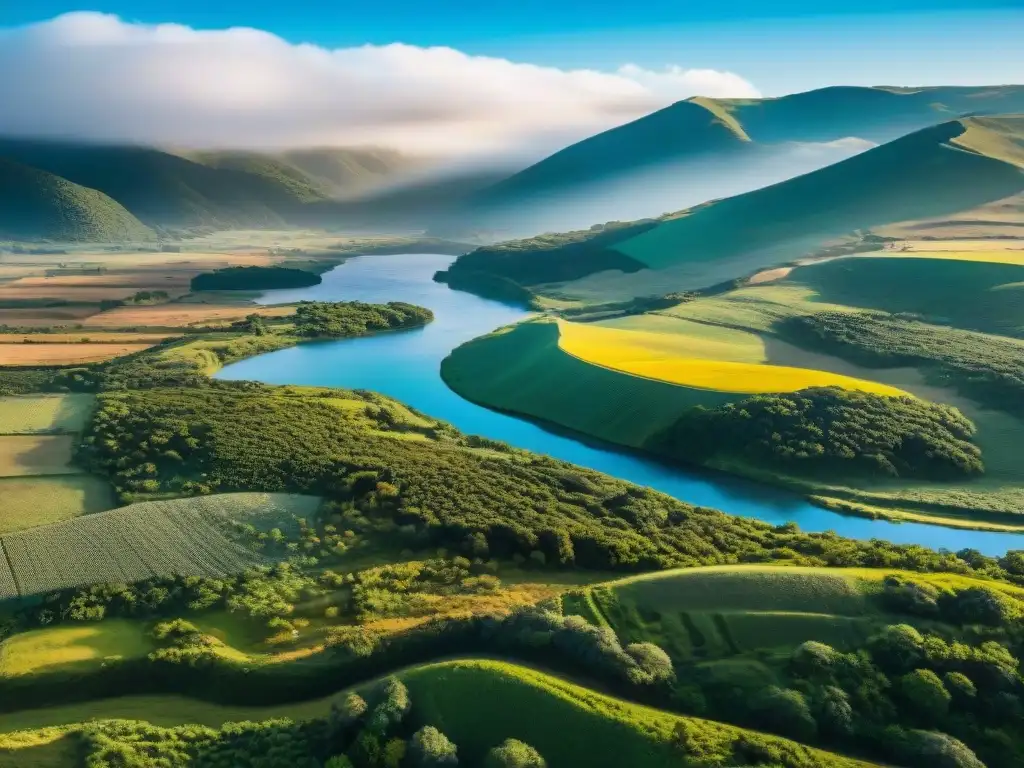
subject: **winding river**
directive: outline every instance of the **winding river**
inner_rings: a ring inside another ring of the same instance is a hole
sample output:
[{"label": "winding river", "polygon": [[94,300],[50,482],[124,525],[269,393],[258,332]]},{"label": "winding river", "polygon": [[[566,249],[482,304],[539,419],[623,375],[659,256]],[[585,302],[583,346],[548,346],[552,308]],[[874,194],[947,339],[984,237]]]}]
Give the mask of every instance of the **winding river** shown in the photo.
[{"label": "winding river", "polygon": [[310,288],[270,291],[258,300],[266,304],[306,300],[404,301],[431,308],[436,320],[423,328],[356,339],[316,342],[270,353],[229,365],[218,373],[217,378],[372,390],[394,397],[435,418],[448,421],[466,433],[481,435],[597,470],[642,485],[646,485],[687,502],[777,524],[793,520],[806,531],[831,531],[857,539],[878,538],[953,550],[969,547],[994,555],[1024,546],[1024,536],[1008,533],[973,531],[916,523],[894,523],[840,515],[812,505],[793,495],[735,479],[664,464],[654,459],[556,434],[528,421],[471,404],[447,388],[439,374],[440,363],[451,350],[462,343],[527,316],[526,311],[450,289],[431,280],[435,271],[446,268],[454,257],[424,253],[353,258],[324,275],[322,284]]}]

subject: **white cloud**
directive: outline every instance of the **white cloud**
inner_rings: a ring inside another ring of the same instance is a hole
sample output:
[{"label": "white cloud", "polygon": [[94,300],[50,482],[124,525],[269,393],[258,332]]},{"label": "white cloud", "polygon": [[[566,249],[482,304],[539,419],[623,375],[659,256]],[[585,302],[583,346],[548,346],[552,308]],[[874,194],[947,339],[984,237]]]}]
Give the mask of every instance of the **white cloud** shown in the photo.
[{"label": "white cloud", "polygon": [[206,32],[175,24],[147,25],[127,23],[112,15],[84,12],[64,15],[43,23],[0,32],[0,133],[188,146],[261,147],[374,144],[426,152],[507,151],[562,143],[616,125],[692,95],[757,96],[753,85],[733,73],[672,67],[654,73],[629,64],[613,72],[559,69],[466,54],[447,47],[423,48],[401,44],[334,49],[290,43],[263,31],[239,28]]}]

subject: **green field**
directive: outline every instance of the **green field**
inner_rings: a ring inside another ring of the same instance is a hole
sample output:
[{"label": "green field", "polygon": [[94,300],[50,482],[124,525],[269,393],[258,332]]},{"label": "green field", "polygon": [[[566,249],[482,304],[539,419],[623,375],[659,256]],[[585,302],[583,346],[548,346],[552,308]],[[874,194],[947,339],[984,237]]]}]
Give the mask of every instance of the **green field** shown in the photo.
[{"label": "green field", "polygon": [[19,594],[24,596],[93,583],[127,583],[156,576],[185,575],[224,576],[266,562],[265,557],[239,541],[234,525],[237,521],[265,529],[287,525],[293,516],[311,515],[320,503],[317,497],[283,494],[241,493],[162,501],[142,502],[113,510],[5,535],[1,539]]},{"label": "green field", "polygon": [[[755,741],[782,754],[787,765],[812,765],[824,768],[858,768],[874,764],[798,745],[792,741],[706,720],[678,716],[607,696],[527,667],[490,660],[462,660],[416,667],[398,674],[409,689],[414,706],[411,716],[416,724],[433,724],[457,744],[461,763],[476,764],[492,748],[511,736],[531,744],[544,756],[549,768],[574,768],[583,765],[599,768],[678,768],[687,766],[726,765],[738,759],[743,742]],[[196,722],[216,727],[226,722],[287,717],[298,720],[325,715],[331,702],[341,699],[339,695],[297,704],[262,708],[223,707],[176,697],[129,697],[29,711],[0,717],[0,729],[9,732],[0,739],[0,765],[32,765],[31,760],[59,753],[44,746],[62,733],[74,732],[78,722],[116,718],[142,719],[162,726]],[[678,733],[685,734],[692,751],[699,743],[701,754],[688,753],[673,743]],[[50,727],[50,733],[9,733]],[[71,767],[69,763],[54,761],[48,765]]]},{"label": "green field", "polygon": [[34,673],[44,669],[48,671],[68,671],[75,668],[90,667],[107,660],[141,657],[155,648],[148,636],[145,623],[129,620],[110,619],[105,621],[80,624],[71,624],[19,633],[0,643],[0,677],[11,677]]},{"label": "green field", "polygon": [[681,410],[699,404],[715,406],[735,399],[736,395],[685,387],[623,374],[581,361],[563,352],[559,347],[558,326],[552,323],[528,322],[474,340],[455,349],[442,364],[442,376],[450,387],[469,400],[500,409],[525,414],[623,445],[640,448],[653,436],[671,424]]},{"label": "green field", "polygon": [[70,465],[75,441],[74,437],[66,435],[0,435],[0,478],[26,476],[73,474],[79,471]]},{"label": "green field", "polygon": [[[1024,337],[1024,266],[953,259],[871,257],[837,259],[795,269],[778,286],[800,286],[812,290],[814,302],[831,303],[895,313],[912,313],[924,321],[1005,335]],[[777,286],[747,289],[752,297],[760,293],[769,297],[777,295]]]},{"label": "green field", "polygon": [[63,395],[0,396],[0,435],[62,433],[74,433],[82,430],[93,406],[94,396],[86,394],[67,394]]},{"label": "green field", "polygon": [[[752,565],[710,567],[669,571],[623,579],[569,593],[562,599],[565,612],[578,611],[593,623],[609,623],[626,642],[650,641],[662,646],[677,659],[720,659],[767,651],[785,656],[800,643],[813,639],[847,651],[860,646],[880,625],[908,619],[885,614],[871,596],[879,592],[881,580],[892,571],[863,569],[797,568]],[[941,588],[963,588],[980,583],[967,577],[945,574],[898,574]],[[1024,600],[1024,589],[1008,585],[985,583],[1017,599]]]},{"label": "green field", "polygon": [[0,496],[4,500],[0,512],[0,535],[55,523],[110,509],[115,505],[109,482],[94,476],[81,474],[38,477],[16,477],[0,478]]}]

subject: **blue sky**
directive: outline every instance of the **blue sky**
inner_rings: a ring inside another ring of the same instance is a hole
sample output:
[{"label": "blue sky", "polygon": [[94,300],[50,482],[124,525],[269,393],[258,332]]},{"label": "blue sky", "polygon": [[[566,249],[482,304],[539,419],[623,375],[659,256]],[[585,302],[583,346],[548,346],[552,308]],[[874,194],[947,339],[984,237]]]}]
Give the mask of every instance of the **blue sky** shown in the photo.
[{"label": "blue sky", "polygon": [[833,83],[870,84],[920,84],[1024,81],[1024,4],[1019,0],[842,0],[834,2],[741,0],[696,3],[677,0],[646,0],[642,3],[601,0],[515,0],[499,4],[473,0],[306,0],[298,3],[267,0],[34,0],[23,3],[0,3],[0,28],[27,24],[73,10],[94,10],[117,14],[129,22],[155,23],[172,22],[203,30],[242,26],[265,30],[293,42],[307,42],[330,47],[397,42],[451,46],[469,53],[493,55],[559,67],[582,67],[609,70],[630,62],[652,69],[672,65],[733,71],[754,82],[766,94],[786,93]]},{"label": "blue sky", "polygon": [[309,42],[329,47],[402,42],[418,45],[447,45],[472,54],[490,55],[555,66],[612,69],[629,61],[649,68],[670,65],[735,71],[753,82],[768,95],[838,83],[884,84],[1003,82],[1024,80],[1024,9],[1020,0],[785,0],[781,3],[752,0],[695,3],[676,0],[646,0],[642,3],[600,0],[514,0],[500,4],[473,0],[306,0],[300,3],[275,0],[34,0],[22,3],[0,3],[0,26],[13,26],[43,20],[72,10],[95,10],[146,23],[173,22],[206,29],[245,26],[266,30],[293,42]]}]

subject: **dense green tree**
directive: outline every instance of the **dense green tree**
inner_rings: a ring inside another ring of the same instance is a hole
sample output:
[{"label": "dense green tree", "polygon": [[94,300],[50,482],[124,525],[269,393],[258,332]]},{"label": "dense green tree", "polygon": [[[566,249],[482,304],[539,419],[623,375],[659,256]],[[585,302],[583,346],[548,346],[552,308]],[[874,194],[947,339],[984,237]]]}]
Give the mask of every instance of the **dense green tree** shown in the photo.
[{"label": "dense green tree", "polygon": [[410,740],[409,753],[413,761],[413,765],[419,768],[441,768],[445,766],[458,766],[457,747],[442,733],[436,728],[432,726],[425,726],[416,731]]},{"label": "dense green tree", "polygon": [[546,768],[546,762],[538,752],[531,746],[521,741],[514,739],[508,739],[500,745],[491,749],[484,762],[484,768]]},{"label": "dense green tree", "polygon": [[847,695],[841,688],[832,685],[823,687],[818,697],[816,704],[816,719],[825,734],[835,737],[847,737],[854,733],[855,725],[855,714]]},{"label": "dense green tree", "polygon": [[918,630],[907,624],[885,626],[883,631],[871,638],[868,646],[874,660],[886,671],[905,672],[915,668],[924,657],[924,639]]},{"label": "dense green tree", "polygon": [[908,732],[903,750],[904,757],[913,768],[987,768],[968,746],[943,732],[917,730]]},{"label": "dense green tree", "polygon": [[923,722],[938,722],[948,712],[951,696],[944,686],[942,680],[930,669],[918,669],[905,675],[899,679],[899,689],[901,697],[907,702],[914,712]]},{"label": "dense green tree", "polygon": [[812,741],[817,733],[817,725],[804,695],[799,691],[771,686],[755,698],[751,705],[752,712],[757,721],[772,730],[800,741]]},{"label": "dense green tree", "polygon": [[980,449],[971,442],[976,427],[956,409],[910,397],[890,397],[832,387],[820,387],[783,394],[759,395],[715,408],[694,407],[688,410],[651,446],[687,461],[705,462],[717,456],[731,456],[810,475],[900,477],[947,480],[983,473]]}]

